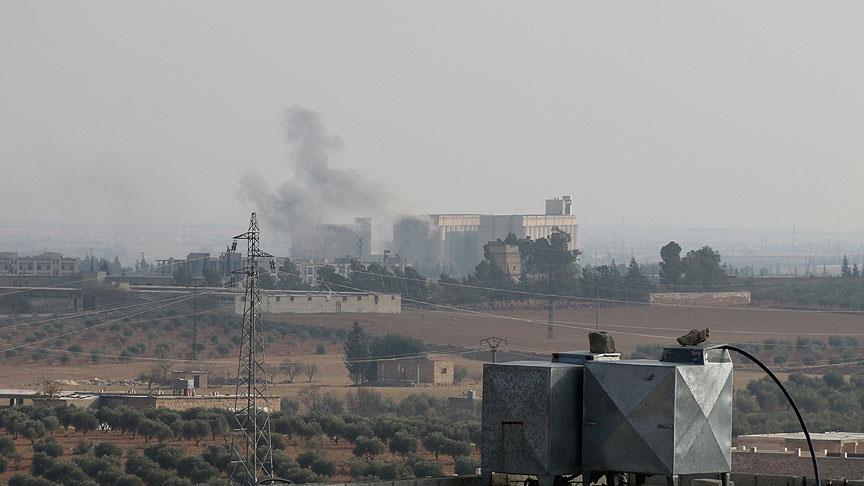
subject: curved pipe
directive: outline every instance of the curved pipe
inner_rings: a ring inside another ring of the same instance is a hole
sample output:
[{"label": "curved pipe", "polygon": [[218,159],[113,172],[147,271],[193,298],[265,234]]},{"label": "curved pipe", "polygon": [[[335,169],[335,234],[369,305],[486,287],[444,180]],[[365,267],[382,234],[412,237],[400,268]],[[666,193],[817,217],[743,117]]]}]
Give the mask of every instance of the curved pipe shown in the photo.
[{"label": "curved pipe", "polygon": [[773,373],[771,370],[752,354],[740,348],[729,345],[721,345],[720,348],[736,352],[747,358],[761,368],[774,382],[781,390],[794,411],[805,435],[811,457],[815,480],[816,480],[816,486],[821,486],[819,469],[811,436],[799,409],[791,396],[785,387]]},{"label": "curved pipe", "polygon": [[260,480],[255,483],[256,485],[271,484],[277,483],[280,484],[295,484],[291,481],[283,478],[272,477],[270,478],[265,478]]}]

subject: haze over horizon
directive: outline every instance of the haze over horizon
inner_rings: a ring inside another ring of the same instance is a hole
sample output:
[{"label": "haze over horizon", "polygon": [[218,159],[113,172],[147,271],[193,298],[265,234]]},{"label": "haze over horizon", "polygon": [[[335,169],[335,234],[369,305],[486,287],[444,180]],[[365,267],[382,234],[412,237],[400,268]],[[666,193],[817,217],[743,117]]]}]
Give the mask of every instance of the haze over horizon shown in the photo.
[{"label": "haze over horizon", "polygon": [[[450,212],[519,213],[542,212],[545,197],[572,194],[575,213],[584,225],[678,228],[711,228],[792,230],[860,233],[863,228],[854,209],[864,203],[861,129],[864,125],[864,69],[856,62],[864,43],[858,24],[864,4],[835,2],[829,8],[793,1],[776,10],[770,3],[624,5],[559,3],[530,8],[515,2],[407,4],[394,2],[320,4],[270,2],[240,9],[227,2],[69,3],[10,1],[0,4],[0,164],[4,178],[0,202],[6,210],[0,221],[143,223],[242,221],[255,206],[251,198],[239,198],[240,180],[254,172],[271,188],[301,183],[283,127],[283,112],[294,104],[319,114],[326,133],[342,140],[327,157],[333,171],[352,170],[388,194],[387,214]],[[331,217],[349,217],[354,204],[336,190]]]}]

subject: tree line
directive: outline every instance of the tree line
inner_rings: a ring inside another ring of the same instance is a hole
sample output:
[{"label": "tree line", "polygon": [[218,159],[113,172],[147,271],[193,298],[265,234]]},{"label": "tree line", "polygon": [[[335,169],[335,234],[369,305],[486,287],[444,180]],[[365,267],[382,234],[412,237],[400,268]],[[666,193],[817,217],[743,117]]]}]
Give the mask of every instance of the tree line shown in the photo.
[{"label": "tree line", "polygon": [[[20,467],[23,455],[13,439],[24,436],[30,443],[34,454],[27,473],[20,471],[8,482],[14,486],[53,484],[72,485],[148,485],[227,484],[231,456],[228,445],[234,416],[230,411],[215,409],[194,409],[178,412],[165,409],[139,410],[124,407],[93,410],[62,406],[29,406],[0,410],[0,473],[13,464]],[[478,417],[472,412],[449,410],[446,400],[424,395],[412,395],[396,403],[369,389],[360,388],[342,399],[311,386],[301,394],[301,402],[283,398],[282,410],[271,414],[274,473],[296,483],[324,482],[341,470],[356,480],[385,480],[444,475],[440,455],[452,456],[458,474],[470,473],[477,466],[476,451],[481,429]],[[351,442],[354,459],[338,463],[325,454],[327,443],[337,444],[342,441]],[[82,437],[69,459],[53,435],[62,428]],[[124,451],[110,441],[107,431],[144,439],[145,446]],[[169,445],[172,439],[206,444],[202,454],[189,454],[187,448]],[[293,458],[284,451],[288,442],[305,444],[305,449]],[[430,461],[423,451],[436,459]],[[380,458],[389,452],[389,460]]]}]

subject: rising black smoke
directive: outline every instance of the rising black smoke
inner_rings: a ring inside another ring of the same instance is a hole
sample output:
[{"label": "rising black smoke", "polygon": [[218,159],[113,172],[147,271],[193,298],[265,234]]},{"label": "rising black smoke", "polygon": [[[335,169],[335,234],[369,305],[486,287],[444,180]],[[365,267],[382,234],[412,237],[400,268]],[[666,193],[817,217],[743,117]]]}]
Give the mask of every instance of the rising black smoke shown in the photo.
[{"label": "rising black smoke", "polygon": [[296,236],[323,222],[333,222],[360,215],[380,216],[385,214],[391,194],[385,188],[353,169],[337,169],[330,166],[332,158],[345,146],[339,136],[328,134],[320,113],[295,105],[284,110],[282,120],[285,142],[291,147],[289,159],[294,177],[273,188],[261,174],[252,172],[242,178],[237,194],[241,200],[253,204],[264,220],[286,236]]}]

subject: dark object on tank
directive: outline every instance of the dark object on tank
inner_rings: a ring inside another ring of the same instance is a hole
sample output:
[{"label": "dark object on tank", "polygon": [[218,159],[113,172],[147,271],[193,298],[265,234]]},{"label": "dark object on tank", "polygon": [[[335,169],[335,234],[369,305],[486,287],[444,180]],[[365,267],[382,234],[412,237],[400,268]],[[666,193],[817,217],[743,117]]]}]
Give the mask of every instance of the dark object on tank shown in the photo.
[{"label": "dark object on tank", "polygon": [[663,348],[660,361],[667,362],[686,364],[702,365],[708,363],[720,363],[729,362],[730,358],[729,353],[720,346],[689,346],[687,347],[667,347]]},{"label": "dark object on tank", "polygon": [[589,340],[589,346],[591,353],[598,353],[605,354],[617,352],[614,338],[610,333],[603,331],[590,331],[588,336]]},{"label": "dark object on tank", "polygon": [[587,361],[599,361],[620,360],[620,353],[594,353],[586,351],[567,351],[565,352],[556,352],[552,354],[552,362],[559,363],[563,363],[583,365]]},{"label": "dark object on tank", "polygon": [[686,334],[677,338],[677,342],[682,346],[692,346],[700,344],[704,342],[709,338],[710,334],[710,330],[707,328],[702,330],[692,329]]}]

